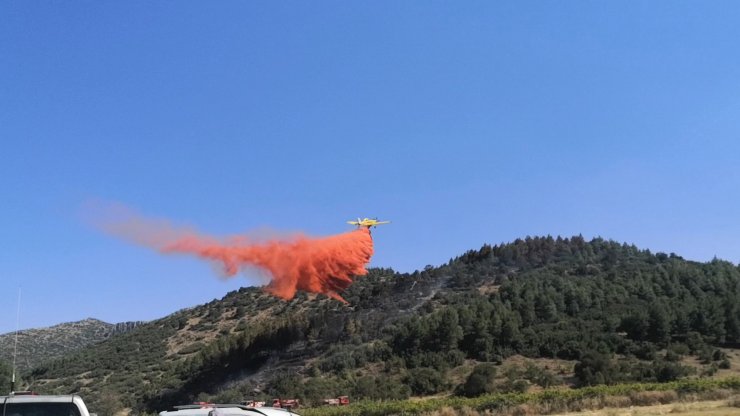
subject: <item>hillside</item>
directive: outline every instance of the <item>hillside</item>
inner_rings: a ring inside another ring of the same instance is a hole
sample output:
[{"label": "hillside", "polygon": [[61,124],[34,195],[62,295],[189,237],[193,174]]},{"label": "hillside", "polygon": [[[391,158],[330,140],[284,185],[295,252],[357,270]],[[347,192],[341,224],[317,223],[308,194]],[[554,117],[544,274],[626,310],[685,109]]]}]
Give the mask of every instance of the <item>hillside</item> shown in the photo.
[{"label": "hillside", "polygon": [[[140,322],[132,322],[112,324],[89,318],[79,321],[59,324],[52,327],[22,330],[17,333],[17,353],[16,362],[18,371],[22,372],[42,363],[61,357],[83,347],[100,342],[114,335],[126,332],[134,328]],[[16,337],[14,332],[0,335],[0,360],[12,364]]]},{"label": "hillside", "polygon": [[[325,298],[303,294],[288,302],[272,297],[253,287],[229,293],[221,300],[187,309],[39,366],[24,375],[24,382],[36,391],[61,393],[80,392],[95,406],[130,407],[137,411],[159,411],[172,404],[207,398],[221,402],[240,401],[248,397],[297,397],[310,402],[346,393],[355,398],[398,398],[455,392],[468,395],[489,391],[520,391],[555,384],[590,385],[634,381],[667,381],[693,375],[712,375],[732,366],[728,348],[740,344],[740,268],[722,260],[701,263],[600,239],[542,237],[473,250],[443,265],[404,275],[388,269],[373,269],[343,293],[349,305]],[[522,365],[509,365],[513,359]]]}]

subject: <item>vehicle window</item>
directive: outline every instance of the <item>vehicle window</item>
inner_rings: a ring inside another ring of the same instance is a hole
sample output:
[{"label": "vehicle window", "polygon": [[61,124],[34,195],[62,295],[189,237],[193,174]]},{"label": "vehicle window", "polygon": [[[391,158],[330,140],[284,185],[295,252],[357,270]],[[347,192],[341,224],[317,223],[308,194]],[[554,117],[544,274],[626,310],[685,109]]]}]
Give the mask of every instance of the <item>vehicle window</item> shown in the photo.
[{"label": "vehicle window", "polygon": [[4,416],[81,416],[77,406],[72,403],[6,403],[4,411]]},{"label": "vehicle window", "polygon": [[218,409],[214,409],[208,413],[208,416],[244,416],[244,412],[233,412],[225,411]]}]

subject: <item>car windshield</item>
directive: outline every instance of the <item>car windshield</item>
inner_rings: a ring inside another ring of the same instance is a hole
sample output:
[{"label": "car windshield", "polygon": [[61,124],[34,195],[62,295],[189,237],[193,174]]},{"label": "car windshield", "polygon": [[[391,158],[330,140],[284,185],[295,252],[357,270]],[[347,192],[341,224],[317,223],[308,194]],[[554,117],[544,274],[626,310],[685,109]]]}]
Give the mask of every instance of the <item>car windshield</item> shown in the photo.
[{"label": "car windshield", "polygon": [[81,416],[79,411],[76,405],[70,402],[64,402],[60,403],[6,403],[3,414],[3,416]]}]

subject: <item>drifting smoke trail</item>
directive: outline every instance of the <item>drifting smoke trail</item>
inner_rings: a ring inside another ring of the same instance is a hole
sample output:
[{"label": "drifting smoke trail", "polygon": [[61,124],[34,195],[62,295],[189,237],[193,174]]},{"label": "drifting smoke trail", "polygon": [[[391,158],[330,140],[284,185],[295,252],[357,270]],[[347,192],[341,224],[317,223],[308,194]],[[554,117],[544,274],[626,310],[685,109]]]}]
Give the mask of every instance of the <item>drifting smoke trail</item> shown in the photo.
[{"label": "drifting smoke trail", "polygon": [[373,253],[373,243],[368,228],[363,228],[345,233],[322,238],[312,238],[301,235],[261,242],[252,241],[246,236],[234,237],[224,241],[198,234],[192,230],[174,229],[165,222],[140,219],[129,213],[125,221],[106,222],[102,226],[106,231],[142,245],[167,253],[190,254],[222,264],[226,276],[233,276],[246,267],[257,267],[268,272],[271,280],[264,290],[285,299],[293,298],[297,290],[315,293],[321,293],[346,303],[339,293],[351,285],[353,277],[367,274],[365,267]]}]

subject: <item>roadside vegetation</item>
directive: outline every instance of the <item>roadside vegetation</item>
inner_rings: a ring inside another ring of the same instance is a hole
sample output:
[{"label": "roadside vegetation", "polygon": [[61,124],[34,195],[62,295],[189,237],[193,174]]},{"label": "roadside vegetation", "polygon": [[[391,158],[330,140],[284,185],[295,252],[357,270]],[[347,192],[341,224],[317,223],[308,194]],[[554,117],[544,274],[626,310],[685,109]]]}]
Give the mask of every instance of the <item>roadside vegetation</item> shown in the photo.
[{"label": "roadside vegetation", "polygon": [[357,416],[457,414],[475,415],[483,413],[488,414],[531,415],[548,414],[615,407],[644,406],[671,403],[683,400],[694,401],[703,399],[734,398],[728,401],[728,406],[737,405],[737,400],[733,395],[740,391],[740,377],[720,380],[695,379],[666,383],[638,383],[591,387],[579,389],[550,389],[533,393],[502,393],[488,394],[473,398],[451,397],[412,401],[365,401],[342,407],[320,407],[300,410],[304,416]]}]

